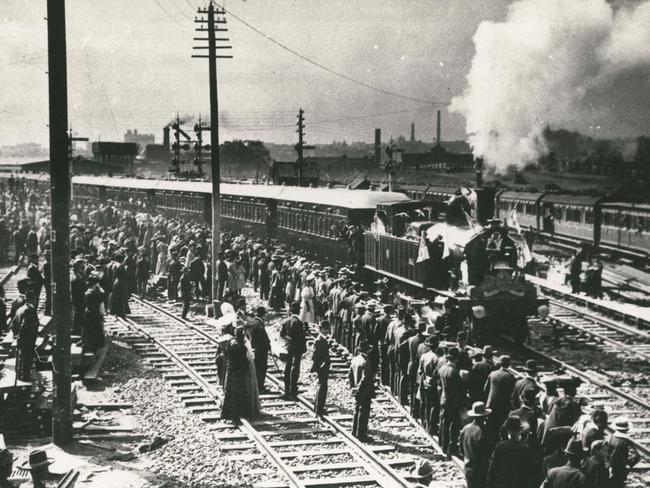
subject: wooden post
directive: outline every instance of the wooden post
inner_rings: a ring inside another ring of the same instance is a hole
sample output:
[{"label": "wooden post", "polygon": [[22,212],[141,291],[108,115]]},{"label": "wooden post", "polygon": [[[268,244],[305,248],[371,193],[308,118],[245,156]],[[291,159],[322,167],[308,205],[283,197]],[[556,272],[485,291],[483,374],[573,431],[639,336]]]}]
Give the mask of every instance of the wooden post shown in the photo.
[{"label": "wooden post", "polygon": [[52,317],[56,333],[53,352],[54,390],[52,428],[53,442],[58,445],[68,445],[72,440],[71,371],[71,302],[69,266],[70,259],[69,238],[71,182],[68,149],[69,140],[66,131],[68,127],[65,10],[65,0],[47,0],[48,37],[50,169],[51,205],[52,223],[51,227],[52,275]]}]

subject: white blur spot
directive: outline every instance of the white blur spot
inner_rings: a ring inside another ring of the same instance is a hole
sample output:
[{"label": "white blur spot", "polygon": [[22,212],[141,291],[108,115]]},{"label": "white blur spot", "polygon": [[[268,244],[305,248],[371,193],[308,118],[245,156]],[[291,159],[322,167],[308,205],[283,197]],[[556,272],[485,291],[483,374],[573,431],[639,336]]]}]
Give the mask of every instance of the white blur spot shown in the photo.
[{"label": "white blur spot", "polygon": [[439,64],[442,68],[444,65],[445,64],[441,61],[440,60]]},{"label": "white blur spot", "polygon": [[374,45],[374,49],[378,49],[378,45]]},{"label": "white blur spot", "polygon": [[404,58],[406,57],[402,55],[400,58],[402,60],[406,59]]}]

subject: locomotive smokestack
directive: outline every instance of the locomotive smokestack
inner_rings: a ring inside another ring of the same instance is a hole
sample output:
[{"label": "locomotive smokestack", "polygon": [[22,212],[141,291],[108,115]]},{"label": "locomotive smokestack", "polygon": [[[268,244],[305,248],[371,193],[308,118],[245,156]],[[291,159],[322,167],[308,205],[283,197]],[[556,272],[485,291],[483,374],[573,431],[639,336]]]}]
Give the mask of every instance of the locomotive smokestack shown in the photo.
[{"label": "locomotive smokestack", "polygon": [[377,128],[375,130],[374,154],[375,165],[378,167],[381,165],[381,129]]},{"label": "locomotive smokestack", "polygon": [[436,144],[439,145],[441,144],[441,111],[437,109],[437,116],[436,137]]},{"label": "locomotive smokestack", "polygon": [[166,125],[163,129],[163,146],[165,150],[169,151],[170,147],[170,127]]}]

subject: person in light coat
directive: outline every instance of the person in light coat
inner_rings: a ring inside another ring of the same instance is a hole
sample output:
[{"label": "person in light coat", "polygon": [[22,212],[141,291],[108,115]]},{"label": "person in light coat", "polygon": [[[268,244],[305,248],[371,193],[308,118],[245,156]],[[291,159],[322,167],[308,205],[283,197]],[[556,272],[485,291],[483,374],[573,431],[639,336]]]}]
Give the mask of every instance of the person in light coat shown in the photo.
[{"label": "person in light coat", "polygon": [[313,287],[314,279],[314,275],[312,274],[307,277],[305,286],[302,287],[300,294],[301,299],[300,318],[304,323],[313,323],[316,321],[314,303],[315,292]]}]

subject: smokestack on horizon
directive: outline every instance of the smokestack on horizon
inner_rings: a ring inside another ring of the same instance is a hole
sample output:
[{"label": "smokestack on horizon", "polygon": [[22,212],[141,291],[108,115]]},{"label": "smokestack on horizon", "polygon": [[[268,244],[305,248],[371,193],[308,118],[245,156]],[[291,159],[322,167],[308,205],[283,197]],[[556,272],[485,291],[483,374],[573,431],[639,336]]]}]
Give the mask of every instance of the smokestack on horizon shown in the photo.
[{"label": "smokestack on horizon", "polygon": [[415,142],[415,125],[412,121],[411,125],[411,129],[410,142]]},{"label": "smokestack on horizon", "polygon": [[375,164],[378,167],[382,166],[381,165],[381,129],[377,128],[375,130],[374,156]]},{"label": "smokestack on horizon", "polygon": [[170,129],[169,125],[168,125],[163,128],[163,146],[165,150],[169,151],[170,149]]},{"label": "smokestack on horizon", "polygon": [[436,145],[440,145],[441,143],[441,111],[437,109],[437,115],[436,136]]}]

